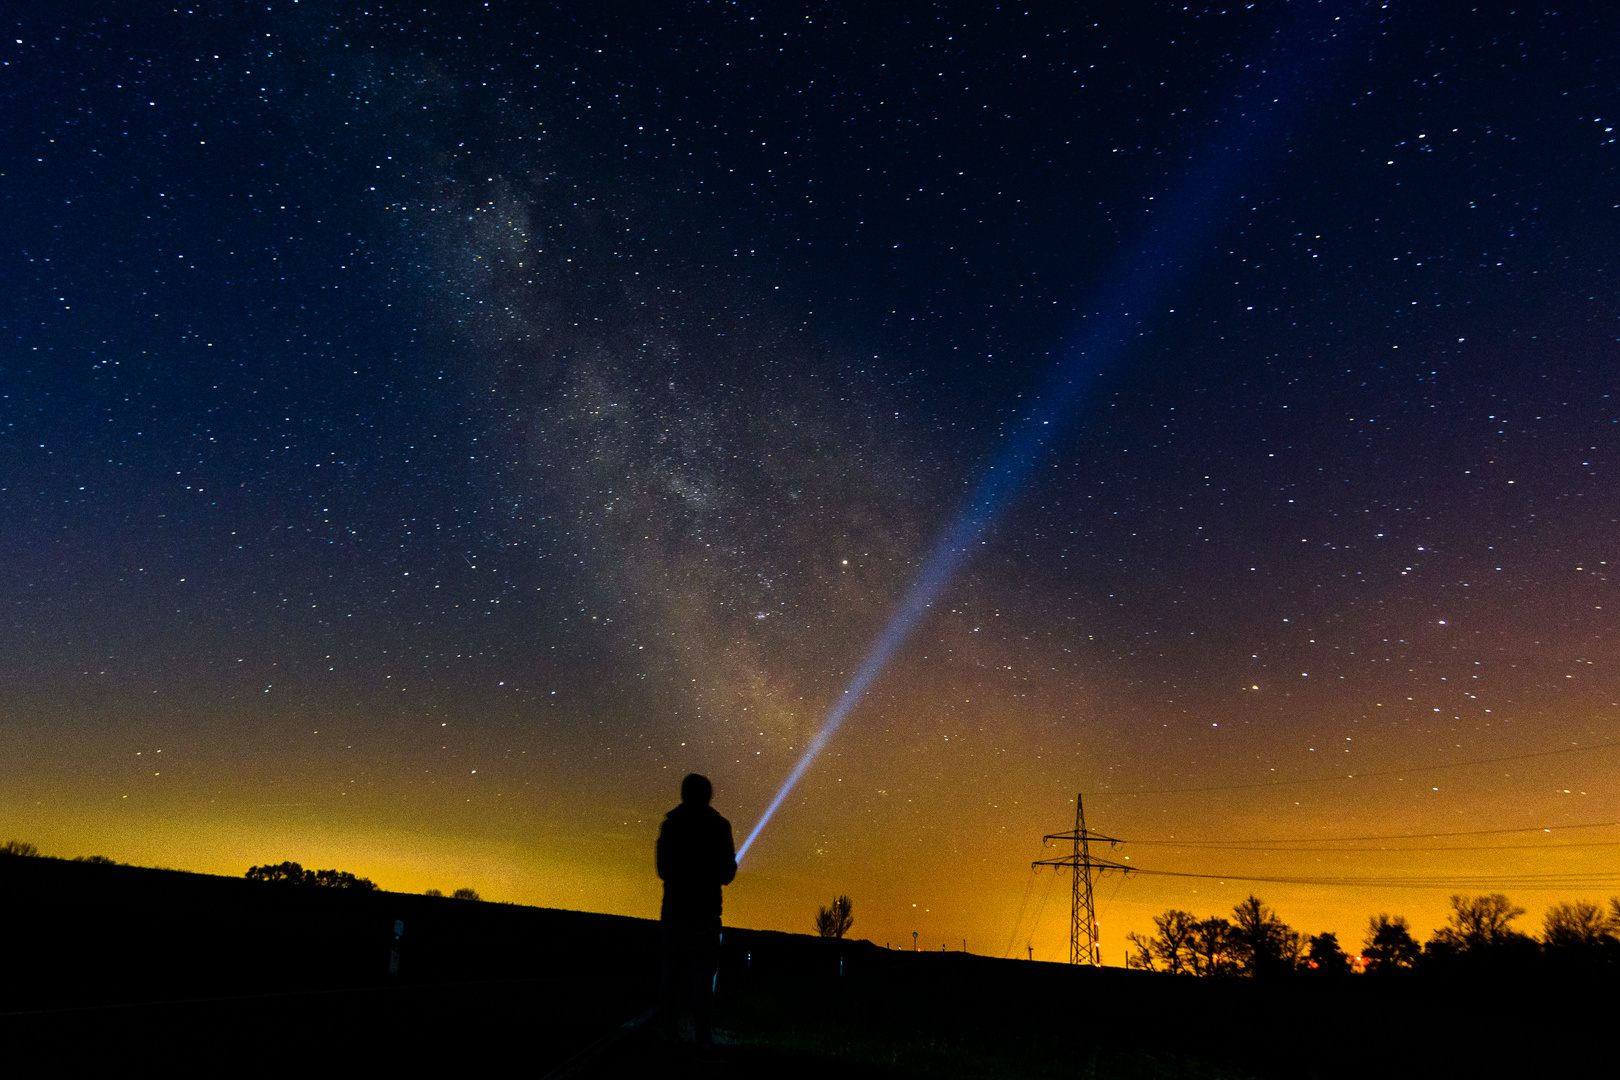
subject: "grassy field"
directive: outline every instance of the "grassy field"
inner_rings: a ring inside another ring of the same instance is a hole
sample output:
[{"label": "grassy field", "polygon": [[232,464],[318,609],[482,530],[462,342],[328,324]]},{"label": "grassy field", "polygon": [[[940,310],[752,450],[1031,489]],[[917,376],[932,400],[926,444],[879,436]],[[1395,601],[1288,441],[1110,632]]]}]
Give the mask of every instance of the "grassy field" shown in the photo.
[{"label": "grassy field", "polygon": [[778,985],[726,996],[720,1017],[724,1032],[741,1045],[765,1048],[789,1056],[864,1067],[878,1074],[911,1077],[981,1077],[987,1080],[1058,1077],[1133,1080],[1235,1080],[1256,1075],[1251,1071],[1181,1051],[1122,1045],[1109,1033],[1086,1025],[1081,1017],[1073,1027],[1031,1025],[998,1016],[972,1016],[922,995],[878,983],[852,986],[831,992],[821,986]]},{"label": "grassy field", "polygon": [[1200,979],[943,953],[900,953],[869,944],[732,928],[722,946],[717,1022],[726,1045],[710,1057],[663,1045],[645,1028],[625,1034],[624,1024],[654,1002],[660,957],[656,923],[645,920],[421,896],[269,884],[175,872],[32,858],[0,858],[0,917],[7,936],[0,992],[0,1034],[13,1061],[119,1064],[138,1051],[177,1066],[263,1065],[318,1052],[324,1064],[376,1068],[477,1067],[520,1059],[540,1077],[566,1066],[582,1077],[664,1076],[1094,1078],[1210,1078],[1576,1075],[1609,1050],[1620,987],[1608,969],[1579,975],[1479,969],[1428,978]]}]

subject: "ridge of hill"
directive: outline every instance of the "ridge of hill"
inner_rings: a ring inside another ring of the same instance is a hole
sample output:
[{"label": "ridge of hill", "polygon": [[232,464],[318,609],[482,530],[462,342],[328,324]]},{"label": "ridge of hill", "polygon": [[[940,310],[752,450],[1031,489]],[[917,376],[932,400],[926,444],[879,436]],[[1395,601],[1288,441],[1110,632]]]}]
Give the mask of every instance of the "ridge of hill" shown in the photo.
[{"label": "ridge of hill", "polygon": [[[373,1065],[463,1064],[518,1047],[541,1074],[616,1031],[655,1002],[662,952],[655,920],[367,890],[268,883],[167,870],[15,857],[0,859],[0,922],[7,930],[0,1028],[11,1044],[114,1048],[158,1042],[200,1063],[290,1038],[295,1046],[335,1046],[340,1059]],[[1608,1046],[1608,1023],[1620,1001],[1620,984],[1608,970],[1577,978],[1478,969],[1456,977],[1209,979],[935,952],[897,952],[866,942],[727,927],[721,952],[718,1023],[749,1061],[768,1061],[771,1076],[821,1075],[831,1066],[851,1076],[1298,1076],[1539,1075],[1573,1070]],[[700,1075],[669,1066],[665,1050],[632,1037],[582,1075]]]}]

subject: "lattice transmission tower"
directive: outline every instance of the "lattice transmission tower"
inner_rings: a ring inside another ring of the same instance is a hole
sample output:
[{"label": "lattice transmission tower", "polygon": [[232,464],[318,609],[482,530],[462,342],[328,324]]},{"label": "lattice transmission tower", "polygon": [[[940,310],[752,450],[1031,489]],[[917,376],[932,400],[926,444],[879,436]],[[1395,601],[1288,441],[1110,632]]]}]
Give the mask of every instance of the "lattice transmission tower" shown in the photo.
[{"label": "lattice transmission tower", "polygon": [[1118,870],[1128,872],[1131,868],[1115,862],[1093,858],[1088,847],[1093,840],[1116,844],[1122,841],[1086,830],[1082,796],[1077,792],[1075,828],[1071,831],[1043,836],[1043,841],[1072,841],[1072,853],[1060,858],[1034,861],[1033,866],[1069,867],[1073,869],[1070,946],[1070,964],[1084,963],[1101,966],[1100,946],[1092,883],[1092,871]]}]

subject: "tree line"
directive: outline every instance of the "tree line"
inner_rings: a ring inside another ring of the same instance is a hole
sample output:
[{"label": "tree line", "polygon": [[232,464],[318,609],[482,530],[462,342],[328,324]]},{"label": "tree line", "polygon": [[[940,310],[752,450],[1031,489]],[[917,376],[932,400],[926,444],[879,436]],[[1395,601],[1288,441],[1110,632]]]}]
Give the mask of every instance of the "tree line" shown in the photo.
[{"label": "tree line", "polygon": [[[260,882],[377,891],[379,887],[372,881],[349,872],[332,869],[306,869],[297,862],[285,861],[279,864],[268,864],[250,867],[245,874],[247,879]],[[0,842],[0,857],[44,858],[36,844],[16,839]],[[71,861],[110,865],[128,865],[103,855],[75,856]],[[482,898],[473,888],[463,887],[455,890],[451,895],[453,899],[478,901]],[[431,888],[425,891],[427,896],[440,897],[444,895],[439,889]]]},{"label": "tree line", "polygon": [[1330,931],[1308,937],[1286,925],[1266,903],[1252,895],[1233,908],[1232,917],[1201,918],[1174,908],[1154,917],[1155,934],[1128,933],[1129,967],[1203,976],[1269,976],[1300,971],[1328,975],[1361,971],[1372,974],[1450,965],[1461,960],[1524,961],[1541,956],[1586,962],[1620,963],[1620,897],[1611,898],[1606,909],[1587,901],[1559,902],[1547,910],[1540,939],[1512,928],[1511,923],[1527,911],[1499,893],[1470,897],[1452,894],[1447,923],[1421,945],[1413,936],[1405,916],[1384,914],[1371,915],[1359,955],[1351,957]]},{"label": "tree line", "polygon": [[[37,846],[33,843],[16,839],[10,839],[0,844],[0,857],[53,858],[42,854]],[[129,865],[117,861],[107,856],[106,855],[75,856],[69,861],[108,865]]]},{"label": "tree line", "polygon": [[[306,870],[297,862],[287,861],[280,864],[269,864],[251,867],[246,873],[248,880],[376,891],[379,887],[369,879],[358,877],[352,873],[333,869],[321,870]],[[475,889],[464,887],[455,890],[451,895],[453,899],[476,901],[482,899]],[[431,897],[444,897],[443,892],[436,888],[428,888],[424,895]]]},{"label": "tree line", "polygon": [[250,867],[245,876],[250,880],[285,884],[306,885],[374,891],[378,888],[371,880],[359,877],[351,873],[333,869],[321,870],[306,870],[299,863],[288,861],[279,864]]}]

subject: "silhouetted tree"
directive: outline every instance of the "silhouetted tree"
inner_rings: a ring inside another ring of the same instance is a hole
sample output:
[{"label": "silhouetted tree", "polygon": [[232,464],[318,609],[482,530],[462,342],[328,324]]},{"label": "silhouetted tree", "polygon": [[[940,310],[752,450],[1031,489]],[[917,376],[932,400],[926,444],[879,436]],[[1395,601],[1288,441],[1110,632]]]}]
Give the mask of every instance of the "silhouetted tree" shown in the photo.
[{"label": "silhouetted tree", "polygon": [[1153,919],[1157,932],[1152,943],[1153,956],[1165,965],[1165,970],[1171,973],[1181,973],[1196,970],[1193,955],[1193,941],[1198,921],[1190,912],[1171,908]]},{"label": "silhouetted tree", "polygon": [[1368,932],[1363,944],[1363,952],[1369,973],[1386,972],[1413,967],[1421,955],[1420,945],[1412,938],[1406,917],[1381,914],[1369,918]]},{"label": "silhouetted tree", "polygon": [[1309,939],[1306,957],[1306,967],[1318,975],[1348,975],[1351,969],[1350,957],[1341,948],[1334,933],[1324,932]]},{"label": "silhouetted tree", "polygon": [[246,873],[247,878],[253,881],[302,884],[306,881],[306,873],[303,867],[296,862],[286,861],[281,864],[269,864],[251,867]]},{"label": "silhouetted tree", "polygon": [[1578,947],[1596,945],[1608,932],[1606,913],[1595,904],[1585,901],[1559,902],[1551,906],[1545,914],[1543,939],[1546,944],[1564,947]]},{"label": "silhouetted tree", "polygon": [[1461,954],[1529,942],[1529,938],[1511,929],[1508,923],[1525,913],[1525,908],[1512,904],[1504,894],[1483,895],[1472,898],[1454,894],[1448,899],[1453,912],[1448,917],[1448,925],[1437,930],[1431,942],[1436,953],[1452,952]]},{"label": "silhouetted tree", "polygon": [[40,853],[36,845],[29,842],[12,839],[0,845],[0,856],[39,857]]},{"label": "silhouetted tree", "polygon": [[1237,942],[1234,928],[1228,920],[1218,917],[1213,917],[1196,922],[1194,926],[1189,944],[1189,953],[1194,974],[1210,976],[1231,975],[1238,970],[1237,952],[1241,947]]},{"label": "silhouetted tree", "polygon": [[477,901],[481,899],[478,893],[472,888],[464,887],[455,890],[452,895],[453,899]]},{"label": "silhouetted tree", "polygon": [[435,897],[441,897],[444,895],[441,890],[434,888],[428,888],[425,893],[426,896]]},{"label": "silhouetted tree", "polygon": [[838,895],[833,901],[831,905],[819,908],[815,917],[815,926],[820,937],[842,939],[853,924],[852,901],[846,895]]},{"label": "silhouetted tree", "polygon": [[1242,970],[1251,975],[1268,976],[1291,971],[1297,966],[1301,951],[1301,936],[1285,924],[1258,898],[1252,895],[1234,907],[1234,939],[1236,959]]},{"label": "silhouetted tree", "polygon": [[1614,955],[1620,944],[1612,930],[1608,913],[1596,905],[1585,901],[1555,903],[1545,914],[1543,940],[1549,950],[1566,956],[1579,955],[1591,959],[1607,954]]},{"label": "silhouetted tree", "polygon": [[1155,963],[1155,949],[1156,939],[1145,938],[1137,932],[1131,931],[1125,936],[1130,949],[1127,959],[1127,966],[1141,970],[1152,971],[1158,970]]}]

